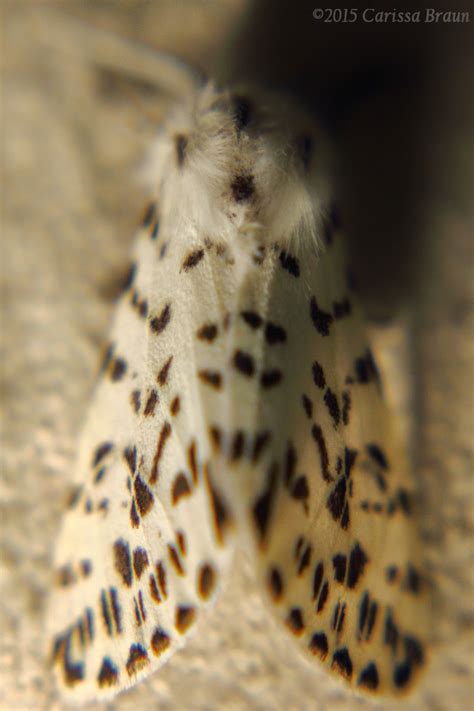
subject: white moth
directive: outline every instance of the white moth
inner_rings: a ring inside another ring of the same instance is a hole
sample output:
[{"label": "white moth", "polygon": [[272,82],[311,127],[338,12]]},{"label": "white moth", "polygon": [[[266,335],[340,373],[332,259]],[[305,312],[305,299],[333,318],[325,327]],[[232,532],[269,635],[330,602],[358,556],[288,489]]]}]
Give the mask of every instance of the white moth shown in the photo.
[{"label": "white moth", "polygon": [[79,448],[75,484],[57,549],[55,585],[49,618],[53,662],[61,689],[71,701],[112,697],[163,665],[199,623],[200,611],[214,600],[238,542],[253,558],[269,604],[305,652],[361,691],[398,695],[411,687],[426,660],[426,587],[416,541],[411,485],[403,459],[394,443],[379,377],[354,291],[330,184],[327,144],[316,124],[288,100],[262,94],[219,91],[210,84],[191,92],[157,137],[148,166],[154,195],[136,239],[130,281],[117,309],[102,372]]}]

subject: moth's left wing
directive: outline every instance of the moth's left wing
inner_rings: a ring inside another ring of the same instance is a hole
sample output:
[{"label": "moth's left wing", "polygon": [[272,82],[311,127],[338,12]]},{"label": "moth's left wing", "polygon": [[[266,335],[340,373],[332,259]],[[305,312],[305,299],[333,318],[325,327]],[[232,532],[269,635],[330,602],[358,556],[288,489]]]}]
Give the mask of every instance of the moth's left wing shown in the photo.
[{"label": "moth's left wing", "polygon": [[308,238],[293,253],[275,246],[249,276],[242,293],[234,331],[234,409],[229,425],[227,458],[236,490],[235,499],[244,494],[242,515],[250,522],[260,571],[276,613],[302,646],[328,668],[362,690],[395,695],[408,689],[425,663],[427,587],[421,568],[417,539],[412,485],[405,462],[394,441],[391,418],[384,401],[382,386],[345,261],[341,237],[334,218],[326,223],[325,248],[317,252]]}]

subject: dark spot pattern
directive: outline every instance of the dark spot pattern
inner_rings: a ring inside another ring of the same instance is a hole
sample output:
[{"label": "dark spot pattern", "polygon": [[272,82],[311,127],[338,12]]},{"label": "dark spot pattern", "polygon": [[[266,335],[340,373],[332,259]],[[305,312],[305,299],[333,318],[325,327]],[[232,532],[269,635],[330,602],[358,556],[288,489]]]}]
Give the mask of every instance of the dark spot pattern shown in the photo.
[{"label": "dark spot pattern", "polygon": [[332,668],[340,673],[341,675],[350,680],[352,676],[353,670],[353,666],[351,658],[348,651],[346,646],[335,651],[333,655],[332,662]]},{"label": "dark spot pattern", "polygon": [[186,556],[187,550],[187,546],[186,537],[184,531],[180,530],[176,532],[176,538],[180,551],[183,556]]},{"label": "dark spot pattern", "polygon": [[359,607],[358,634],[358,639],[364,638],[366,640],[370,639],[376,621],[378,610],[378,605],[376,601],[371,599],[368,591],[365,591],[361,599]]},{"label": "dark spot pattern", "polygon": [[268,585],[272,598],[276,601],[280,600],[283,594],[283,578],[281,573],[279,569],[275,566],[269,570],[268,577]]},{"label": "dark spot pattern", "polygon": [[271,440],[271,433],[268,431],[263,431],[256,434],[253,446],[252,455],[252,461],[255,465],[258,461]]},{"label": "dark spot pattern", "polygon": [[180,397],[176,396],[172,401],[170,405],[170,412],[173,417],[174,417],[179,413],[180,409]]},{"label": "dark spot pattern", "polygon": [[334,318],[337,320],[350,316],[352,312],[351,304],[347,297],[342,300],[342,301],[333,303],[333,310]]},{"label": "dark spot pattern", "polygon": [[150,510],[154,502],[154,498],[152,493],[148,486],[143,481],[139,475],[135,479],[133,485],[136,505],[141,516],[145,516]]},{"label": "dark spot pattern", "polygon": [[379,677],[376,665],[374,662],[370,662],[360,673],[359,677],[357,682],[358,686],[361,686],[371,690],[377,690],[379,683]]},{"label": "dark spot pattern", "polygon": [[140,579],[145,569],[148,567],[149,563],[148,555],[145,549],[141,547],[137,547],[133,553],[133,569],[138,580]]},{"label": "dark spot pattern", "polygon": [[301,576],[311,563],[312,547],[309,542],[304,549],[301,555],[297,569],[297,575]]},{"label": "dark spot pattern", "polygon": [[273,345],[286,342],[287,338],[286,332],[284,328],[278,325],[271,322],[268,322],[265,327],[265,338],[268,345]]},{"label": "dark spot pattern", "polygon": [[187,452],[188,458],[188,462],[191,472],[194,484],[197,484],[199,476],[198,461],[197,463],[196,443],[194,439],[190,445]]},{"label": "dark spot pattern", "polygon": [[312,428],[312,436],[315,441],[317,446],[320,459],[321,471],[324,481],[331,481],[332,477],[329,470],[329,459],[326,444],[323,433],[322,428],[318,425],[314,424]]},{"label": "dark spot pattern", "polygon": [[107,634],[112,637],[115,634],[121,634],[122,630],[121,617],[121,610],[118,598],[117,590],[113,587],[110,587],[108,591],[102,589],[100,597],[102,617],[105,625]]},{"label": "dark spot pattern", "polygon": [[223,498],[217,489],[212,479],[209,466],[207,463],[204,468],[205,474],[205,481],[208,494],[217,541],[222,545],[224,539],[226,528],[230,525],[231,517],[227,506]]},{"label": "dark spot pattern", "polygon": [[301,635],[304,629],[304,621],[302,611],[299,607],[295,607],[290,609],[286,621],[286,623],[291,632],[296,635]]},{"label": "dark spot pattern", "polygon": [[284,251],[281,251],[279,257],[281,267],[286,271],[292,276],[296,278],[300,277],[300,270],[299,263],[296,257]]},{"label": "dark spot pattern", "polygon": [[173,484],[172,491],[172,501],[175,506],[182,498],[188,497],[191,493],[191,488],[186,477],[184,473],[180,472],[176,477]]},{"label": "dark spot pattern", "polygon": [[123,539],[120,539],[115,542],[113,547],[114,555],[114,566],[116,571],[119,575],[126,587],[131,587],[133,578],[132,571],[132,565],[130,548],[127,542]]},{"label": "dark spot pattern", "polygon": [[380,446],[374,443],[366,445],[366,449],[368,453],[377,464],[384,470],[388,470],[388,463],[387,458],[385,454]]},{"label": "dark spot pattern", "polygon": [[217,390],[220,390],[222,386],[222,381],[223,379],[221,373],[217,371],[207,370],[198,370],[198,376],[201,381],[207,385]]},{"label": "dark spot pattern", "polygon": [[214,341],[218,334],[218,329],[217,325],[213,324],[204,324],[197,332],[197,338],[200,340],[206,341],[210,343]]},{"label": "dark spot pattern", "polygon": [[182,269],[186,272],[188,272],[199,264],[204,257],[205,253],[204,249],[200,248],[190,253],[184,260],[182,265]]},{"label": "dark spot pattern", "polygon": [[196,617],[196,609],[191,606],[181,605],[176,608],[175,623],[176,628],[180,634],[184,634],[190,627],[195,621]]},{"label": "dark spot pattern", "polygon": [[113,382],[117,382],[123,379],[127,370],[127,365],[126,361],[122,358],[117,357],[112,360],[110,366],[110,377]]},{"label": "dark spot pattern", "polygon": [[319,632],[313,634],[309,644],[309,649],[313,654],[317,656],[323,661],[326,659],[328,651],[328,641],[325,632]]},{"label": "dark spot pattern", "polygon": [[[152,240],[156,240],[157,237],[159,232],[159,226],[160,222],[157,218],[153,225],[150,236]],[[160,257],[161,259],[164,254],[164,250],[166,250],[166,244],[165,244],[161,246],[160,251]]]},{"label": "dark spot pattern", "polygon": [[326,382],[323,369],[320,363],[315,361],[312,367],[312,371],[313,381],[316,386],[321,389],[324,389],[326,385]]},{"label": "dark spot pattern", "polygon": [[173,356],[170,356],[164,364],[160,370],[157,376],[157,381],[160,386],[166,385],[169,375],[170,368],[173,360]]},{"label": "dark spot pattern", "polygon": [[233,198],[237,203],[249,201],[253,196],[255,192],[255,186],[254,177],[249,174],[245,175],[238,175],[233,178],[230,187]]},{"label": "dark spot pattern", "polygon": [[248,310],[241,312],[241,317],[248,326],[255,330],[259,329],[263,325],[263,320],[261,316],[257,313],[253,311]]},{"label": "dark spot pattern", "polygon": [[159,467],[160,461],[163,455],[166,443],[171,435],[171,426],[169,422],[165,422],[162,427],[160,433],[151,469],[149,480],[150,484],[155,484],[159,476]]},{"label": "dark spot pattern", "polygon": [[343,400],[342,417],[343,424],[347,426],[349,423],[349,418],[351,406],[351,396],[349,391],[343,391],[342,396]]},{"label": "dark spot pattern", "polygon": [[100,688],[110,687],[117,685],[119,681],[119,670],[118,668],[109,657],[104,657],[102,663],[97,679],[98,684]]},{"label": "dark spot pattern", "polygon": [[266,535],[269,523],[276,491],[277,483],[277,466],[273,464],[267,474],[267,478],[266,487],[263,493],[259,496],[254,505],[252,510],[254,521],[256,525],[260,540],[263,544]]},{"label": "dark spot pattern", "polygon": [[337,602],[337,603],[334,609],[331,624],[333,630],[338,634],[342,632],[344,624],[346,608],[346,603]]},{"label": "dark spot pattern", "polygon": [[283,374],[281,370],[277,369],[268,369],[261,374],[260,380],[261,384],[264,389],[268,389],[280,384],[283,378]]},{"label": "dark spot pattern", "polygon": [[152,390],[149,395],[143,413],[146,417],[154,415],[156,405],[159,401],[158,394],[156,390]]},{"label": "dark spot pattern", "polygon": [[333,556],[332,560],[334,571],[334,579],[339,583],[343,584],[345,579],[346,571],[347,559],[344,554],[338,554]]},{"label": "dark spot pattern", "polygon": [[156,217],[156,213],[157,211],[155,202],[150,202],[145,208],[141,223],[145,229],[146,228],[150,227]]},{"label": "dark spot pattern", "polygon": [[113,448],[113,444],[110,442],[104,442],[97,446],[93,456],[92,466],[95,467],[100,463]]},{"label": "dark spot pattern", "polygon": [[325,581],[321,589],[318,600],[317,605],[316,612],[318,613],[322,612],[324,608],[328,598],[329,592],[329,585],[328,581]]},{"label": "dark spot pattern", "polygon": [[359,578],[363,575],[365,567],[368,562],[368,558],[366,554],[359,544],[360,543],[356,543],[351,551],[349,559],[347,582],[347,586],[352,590],[357,585]]},{"label": "dark spot pattern", "polygon": [[330,327],[333,321],[333,317],[331,314],[320,309],[314,296],[310,300],[310,314],[313,325],[319,334],[324,337],[330,336]]},{"label": "dark spot pattern", "polygon": [[354,363],[355,377],[357,382],[361,384],[366,384],[374,381],[380,384],[380,378],[376,364],[372,353],[370,349],[368,349],[364,355],[357,358]]},{"label": "dark spot pattern", "polygon": [[205,563],[201,565],[198,574],[197,590],[200,596],[203,600],[208,600],[212,595],[215,589],[217,575],[214,566],[210,563]]},{"label": "dark spot pattern", "polygon": [[313,404],[310,398],[305,394],[302,395],[302,400],[303,408],[308,419],[312,419],[313,415]]},{"label": "dark spot pattern", "polygon": [[136,470],[137,452],[136,447],[127,447],[123,452],[123,456],[126,462],[132,476],[135,474]]},{"label": "dark spot pattern", "polygon": [[133,409],[137,415],[139,411],[141,406],[141,394],[140,390],[135,390],[131,392],[130,401]]},{"label": "dark spot pattern", "polygon": [[157,627],[154,631],[151,640],[151,647],[153,652],[155,656],[159,656],[169,648],[171,643],[171,640],[167,632],[161,627]]},{"label": "dark spot pattern", "polygon": [[129,676],[133,676],[146,667],[149,663],[149,658],[146,649],[140,644],[133,644],[130,648],[128,658],[126,664],[126,669]]},{"label": "dark spot pattern", "polygon": [[338,401],[337,397],[333,391],[328,387],[324,394],[324,402],[328,410],[330,417],[332,418],[334,427],[337,427],[340,421],[340,410]]},{"label": "dark spot pattern", "polygon": [[163,332],[170,322],[171,318],[171,306],[168,302],[163,308],[159,315],[151,319],[150,324],[151,329],[154,334],[159,335]]},{"label": "dark spot pattern", "polygon": [[346,501],[346,493],[347,485],[345,477],[340,477],[328,497],[326,504],[327,509],[329,510],[334,520],[338,521],[342,517]]},{"label": "dark spot pattern", "polygon": [[245,375],[250,377],[254,374],[255,370],[255,366],[253,358],[251,355],[240,350],[236,350],[233,359],[233,363],[235,368],[241,373]]},{"label": "dark spot pattern", "polygon": [[316,565],[313,577],[312,596],[313,600],[317,599],[320,592],[321,586],[323,580],[324,572],[324,566],[323,562],[320,562]]},{"label": "dark spot pattern", "polygon": [[185,572],[180,556],[176,548],[173,544],[168,544],[168,554],[170,562],[175,570],[179,574],[177,575],[184,576]]}]

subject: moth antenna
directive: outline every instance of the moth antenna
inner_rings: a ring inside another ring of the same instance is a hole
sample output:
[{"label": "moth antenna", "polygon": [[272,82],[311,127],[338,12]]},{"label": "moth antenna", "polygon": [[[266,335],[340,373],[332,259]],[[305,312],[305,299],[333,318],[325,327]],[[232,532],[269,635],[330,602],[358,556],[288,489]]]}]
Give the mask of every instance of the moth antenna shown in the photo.
[{"label": "moth antenna", "polygon": [[84,57],[101,68],[123,73],[134,79],[148,82],[164,93],[181,98],[196,90],[204,84],[206,78],[202,71],[170,53],[144,45],[130,38],[123,37],[106,30],[99,29],[65,14],[59,18],[56,14],[42,13],[38,20],[40,38],[46,46],[71,56]]}]

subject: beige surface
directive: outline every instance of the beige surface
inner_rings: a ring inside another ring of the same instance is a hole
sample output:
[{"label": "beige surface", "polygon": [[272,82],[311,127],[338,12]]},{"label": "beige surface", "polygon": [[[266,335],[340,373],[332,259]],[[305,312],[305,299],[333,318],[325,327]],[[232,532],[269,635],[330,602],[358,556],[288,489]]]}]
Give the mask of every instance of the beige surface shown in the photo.
[{"label": "beige surface", "polygon": [[[142,110],[108,74],[91,73],[84,59],[64,59],[63,50],[47,50],[39,43],[46,11],[76,13],[91,23],[148,42],[227,74],[240,64],[247,74],[300,84],[308,97],[308,76],[314,79],[313,97],[330,96],[329,118],[338,117],[337,98],[351,93],[344,79],[366,58],[394,59],[409,70],[401,84],[354,104],[341,130],[342,186],[366,294],[375,311],[390,312],[393,304],[405,303],[413,323],[411,376],[415,381],[417,477],[423,494],[426,549],[436,586],[432,662],[418,693],[401,707],[413,710],[472,708],[472,546],[472,203],[472,118],[469,114],[469,60],[464,27],[387,28],[342,30],[314,26],[310,6],[284,17],[275,3],[254,3],[252,18],[237,31],[244,1],[58,2],[2,0],[3,27],[2,138],[4,204],[2,210],[3,435],[1,484],[0,705],[1,710],[59,708],[44,661],[42,622],[49,584],[51,554],[77,437],[93,383],[98,354],[112,308],[111,296],[127,262],[127,250],[144,198],[132,178],[142,156]],[[114,702],[110,708],[211,709],[367,709],[376,705],[354,697],[306,661],[265,611],[245,560],[239,557],[226,591],[189,646],[152,678]],[[291,29],[294,43],[282,40]],[[49,31],[54,46],[56,26]]]}]

